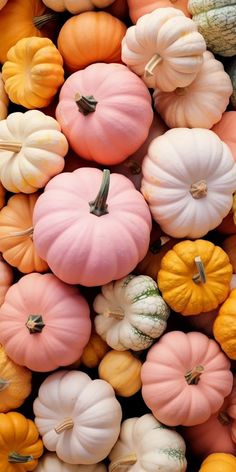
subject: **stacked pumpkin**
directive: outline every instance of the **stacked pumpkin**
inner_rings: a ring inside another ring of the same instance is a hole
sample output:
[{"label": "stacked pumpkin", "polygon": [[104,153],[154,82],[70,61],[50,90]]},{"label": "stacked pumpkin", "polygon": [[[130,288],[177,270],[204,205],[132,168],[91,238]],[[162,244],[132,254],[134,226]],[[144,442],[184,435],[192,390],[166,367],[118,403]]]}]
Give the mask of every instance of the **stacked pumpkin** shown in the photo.
[{"label": "stacked pumpkin", "polygon": [[0,0],[0,60],[2,67],[0,78],[0,344],[0,463],[4,472],[58,472],[108,472],[161,470],[167,472],[232,472],[236,470],[236,381],[233,362],[236,358],[236,260],[236,180],[235,95],[236,7],[198,0],[82,0]]}]

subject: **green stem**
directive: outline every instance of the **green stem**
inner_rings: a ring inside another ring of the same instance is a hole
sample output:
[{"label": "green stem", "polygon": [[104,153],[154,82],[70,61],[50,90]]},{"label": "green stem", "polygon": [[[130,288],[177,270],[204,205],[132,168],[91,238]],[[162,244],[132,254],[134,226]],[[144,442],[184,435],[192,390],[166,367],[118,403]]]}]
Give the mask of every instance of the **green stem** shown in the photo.
[{"label": "green stem", "polygon": [[80,112],[85,116],[93,112],[95,112],[97,103],[98,103],[95,98],[91,95],[92,96],[83,96],[79,93],[76,93],[75,96],[75,101],[78,107],[79,111]]},{"label": "green stem", "polygon": [[108,213],[108,209],[107,200],[109,190],[110,178],[110,172],[108,169],[104,169],[103,172],[103,176],[101,186],[95,200],[89,202],[90,209],[90,213],[91,213],[97,216],[102,216]]},{"label": "green stem", "polygon": [[201,365],[197,365],[196,367],[187,372],[186,371],[185,378],[186,380],[189,385],[193,384],[195,385],[199,383],[200,377],[204,370],[204,367]]},{"label": "green stem", "polygon": [[8,462],[11,463],[25,463],[30,462],[34,460],[34,457],[31,455],[27,456],[21,455],[16,452],[12,451],[8,456]]},{"label": "green stem", "polygon": [[51,13],[46,13],[43,15],[34,17],[33,22],[34,26],[38,29],[40,30],[42,28],[49,22],[52,21],[56,21],[58,18],[58,14],[54,12],[49,12]]},{"label": "green stem", "polygon": [[196,284],[200,283],[205,284],[206,282],[206,275],[204,265],[200,256],[196,256],[194,260],[198,270],[198,273],[193,275],[192,279]]},{"label": "green stem", "polygon": [[8,380],[6,380],[2,378],[0,378],[0,392],[1,392],[7,388],[9,387],[7,386],[9,386],[11,382]]},{"label": "green stem", "polygon": [[45,326],[43,319],[41,315],[29,315],[28,319],[26,323],[26,326],[29,330],[30,334],[39,333],[43,332],[42,331]]},{"label": "green stem", "polygon": [[225,425],[229,425],[231,422],[231,420],[229,416],[226,412],[221,411],[218,415],[218,417],[217,417],[221,424],[225,426]]}]

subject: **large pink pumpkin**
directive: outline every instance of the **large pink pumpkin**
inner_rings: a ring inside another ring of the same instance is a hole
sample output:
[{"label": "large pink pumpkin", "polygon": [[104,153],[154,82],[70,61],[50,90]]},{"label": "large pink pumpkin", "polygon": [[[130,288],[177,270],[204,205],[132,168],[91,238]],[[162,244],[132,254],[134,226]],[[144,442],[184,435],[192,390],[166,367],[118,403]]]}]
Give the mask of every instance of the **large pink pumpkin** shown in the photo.
[{"label": "large pink pumpkin", "polygon": [[175,426],[179,425],[190,426],[203,423],[222,406],[224,399],[231,391],[233,384],[233,376],[230,370],[230,362],[217,343],[200,332],[191,332],[186,334],[180,331],[173,331],[164,335],[149,351],[141,372],[143,399],[154,415],[159,421],[169,426]]},{"label": "large pink pumpkin", "polygon": [[228,145],[233,155],[235,162],[236,160],[236,111],[228,111],[223,114],[221,119],[212,129],[220,138],[223,141]]},{"label": "large pink pumpkin", "polygon": [[140,78],[125,66],[120,64],[113,64],[97,63],[89,66],[85,69],[74,73],[67,79],[61,89],[59,97],[59,103],[56,109],[56,117],[61,126],[63,132],[67,138],[71,147],[79,156],[102,164],[111,165],[122,162],[142,145],[147,137],[153,118],[153,112],[151,104],[151,97],[146,86]]},{"label": "large pink pumpkin", "polygon": [[75,287],[64,284],[52,274],[45,274],[31,273],[23,277],[8,290],[3,304],[0,309],[0,342],[4,347],[8,356],[19,365],[25,366],[34,371],[46,372],[72,363],[82,355],[83,349],[89,340],[91,329],[90,312],[88,303]]},{"label": "large pink pumpkin", "polygon": [[44,258],[55,275],[66,283],[94,286],[102,285],[123,277],[130,273],[143,258],[148,251],[151,227],[151,216],[148,206],[140,192],[137,191],[131,181],[124,176],[115,173],[110,175],[110,171],[88,168],[81,168],[71,173],[64,173],[57,176],[50,181],[45,188],[45,192],[39,197],[35,206],[33,218],[34,234],[34,242],[39,255]]},{"label": "large pink pumpkin", "polygon": [[190,16],[187,6],[189,0],[128,0],[129,11],[130,17],[135,24],[139,18],[144,15],[153,11],[158,8],[169,7],[173,7],[182,10],[186,16]]}]

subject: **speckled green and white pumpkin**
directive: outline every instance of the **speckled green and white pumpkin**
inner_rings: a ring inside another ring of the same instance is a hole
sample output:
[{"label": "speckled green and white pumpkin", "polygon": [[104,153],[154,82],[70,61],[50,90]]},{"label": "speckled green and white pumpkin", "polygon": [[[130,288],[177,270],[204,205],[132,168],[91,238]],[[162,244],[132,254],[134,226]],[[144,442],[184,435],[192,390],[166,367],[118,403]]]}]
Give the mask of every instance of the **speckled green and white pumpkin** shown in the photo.
[{"label": "speckled green and white pumpkin", "polygon": [[232,83],[233,89],[233,93],[231,96],[230,100],[232,105],[235,110],[236,108],[236,57],[232,59],[229,64],[226,68],[226,71],[230,77]]},{"label": "speckled green and white pumpkin", "polygon": [[223,56],[232,56],[236,55],[236,0],[189,0],[188,7],[189,12],[192,14],[192,20],[197,23],[199,32],[203,35],[209,49],[214,53]]},{"label": "speckled green and white pumpkin", "polygon": [[182,472],[186,472],[187,464],[185,454],[186,449],[184,440],[176,431],[169,429],[165,426],[157,421],[152,414],[147,414],[137,418],[129,418],[122,423],[120,437],[110,453],[109,458],[111,462],[109,466],[109,472],[151,472],[155,471]]},{"label": "speckled green and white pumpkin", "polygon": [[170,311],[169,308],[161,296],[156,283],[151,277],[144,275],[140,275],[136,276],[131,274],[117,281],[111,282],[101,287],[101,293],[96,296],[94,302],[94,310],[98,314],[95,318],[95,328],[97,332],[113,349],[121,351],[130,349],[134,351],[139,351],[150,347],[155,339],[159,337],[165,330]]},{"label": "speckled green and white pumpkin", "polygon": [[61,461],[58,457],[56,453],[47,453],[39,460],[38,465],[34,471],[35,472],[107,472],[106,466],[102,463],[91,465],[72,465]]}]

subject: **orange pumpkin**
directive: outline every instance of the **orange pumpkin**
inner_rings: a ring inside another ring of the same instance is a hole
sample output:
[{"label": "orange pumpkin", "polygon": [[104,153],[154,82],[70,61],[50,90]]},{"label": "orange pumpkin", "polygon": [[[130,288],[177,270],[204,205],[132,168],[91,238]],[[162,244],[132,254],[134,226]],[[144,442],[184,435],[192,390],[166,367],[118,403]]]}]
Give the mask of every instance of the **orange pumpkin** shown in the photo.
[{"label": "orange pumpkin", "polygon": [[233,267],[233,271],[235,274],[236,270],[236,234],[228,237],[223,241],[222,246],[222,247],[224,250],[228,255],[231,263]]},{"label": "orange pumpkin", "polygon": [[93,63],[101,62],[114,63],[121,62],[121,42],[126,32],[126,26],[120,20],[105,12],[84,12],[84,13],[72,16],[69,20],[67,20],[61,29],[58,38],[58,48],[64,60],[65,66],[69,72],[74,72],[83,69]]}]

